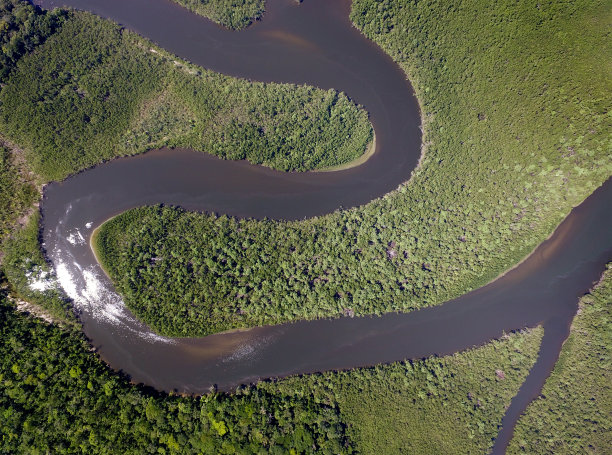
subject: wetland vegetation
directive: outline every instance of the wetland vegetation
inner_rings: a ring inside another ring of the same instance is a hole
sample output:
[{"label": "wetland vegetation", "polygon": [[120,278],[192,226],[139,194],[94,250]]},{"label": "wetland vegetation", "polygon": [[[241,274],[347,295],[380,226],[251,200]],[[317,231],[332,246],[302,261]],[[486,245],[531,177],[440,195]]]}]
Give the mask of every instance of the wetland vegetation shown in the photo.
[{"label": "wetland vegetation", "polygon": [[426,454],[452,447],[476,453],[490,447],[506,407],[535,360],[542,333],[541,329],[513,334],[479,348],[451,356],[338,373],[297,377],[240,388],[233,394],[212,393],[198,398],[162,394],[141,386],[133,385],[104,365],[90,349],[80,332],[66,330],[16,312],[2,291],[0,302],[0,452],[25,453],[118,453],[221,453],[372,453],[375,446],[385,453],[396,453],[398,448],[427,449]]},{"label": "wetland vegetation", "polygon": [[612,174],[612,159],[609,153],[610,125],[608,93],[612,85],[598,55],[611,55],[606,33],[605,2],[589,0],[577,2],[519,2],[500,6],[471,0],[444,7],[438,1],[413,2],[357,0],[353,4],[351,18],[362,31],[390,54],[414,81],[424,117],[424,159],[411,180],[396,191],[365,206],[299,222],[236,220],[221,216],[188,213],[178,208],[148,208],[129,211],[103,226],[98,244],[101,259],[131,308],[149,324],[166,335],[201,335],[224,329],[323,317],[405,311],[441,303],[486,283],[522,259],[549,235],[564,216]]},{"label": "wetland vegetation", "polygon": [[[597,1],[490,4],[479,0],[458,3],[355,0],[351,19],[399,63],[415,83],[425,118],[425,158],[411,183],[367,206],[297,223],[230,219],[164,207],[140,208],[106,223],[97,242],[106,265],[133,307],[160,332],[203,334],[229,327],[303,318],[406,310],[437,303],[481,285],[516,262],[543,240],[565,214],[610,175],[608,96],[610,83],[600,59],[611,53],[606,31],[607,4]],[[102,364],[79,331],[50,325],[16,312],[3,284],[0,305],[0,452],[174,453],[398,453],[485,452],[491,445],[506,407],[535,361],[542,329],[512,334],[479,348],[448,357],[292,378],[239,389],[234,395],[212,393],[199,398],[162,394],[131,383]],[[41,13],[18,1],[4,2],[0,34],[3,46],[0,132],[25,149],[23,156],[7,144],[0,162],[0,220],[4,269],[12,294],[37,303],[62,318],[71,319],[69,305],[57,290],[32,290],[28,277],[48,270],[40,249],[36,215],[21,229],[14,228],[38,195],[38,183],[58,179],[101,161],[163,145],[189,146],[232,158],[246,158],[282,169],[304,170],[349,161],[362,153],[372,134],[366,115],[341,94],[282,85],[250,84],[203,71],[173,57],[133,34],[82,12]],[[530,453],[572,453],[587,446],[609,447],[609,341],[610,271],[599,287],[583,299],[571,335],[543,394],[520,421],[510,451]],[[323,149],[308,162],[313,150],[285,143],[287,128],[307,113],[311,122],[303,137],[327,127],[323,142],[349,129],[355,142],[334,145],[348,153],[330,158]],[[220,298],[192,311],[194,297],[207,294]],[[51,32],[29,39],[33,24],[47,24]],[[181,305],[159,304],[161,297],[178,297]],[[267,100],[259,106],[249,104],[253,92]],[[204,136],[207,127],[221,119],[214,136]],[[287,110],[273,121],[267,115],[281,106]],[[261,147],[278,153],[264,157],[254,153]],[[552,426],[547,425],[551,411],[556,417]],[[259,128],[273,136],[261,139]],[[156,285],[161,294],[146,294]],[[55,68],[49,75],[40,68]]]},{"label": "wetland vegetation", "polygon": [[508,454],[548,454],[605,453],[612,445],[612,308],[612,264],[608,264],[607,269],[597,286],[580,300],[578,312],[573,321],[570,334],[563,347],[558,361],[541,394],[527,409],[517,424],[514,437],[508,448]]}]

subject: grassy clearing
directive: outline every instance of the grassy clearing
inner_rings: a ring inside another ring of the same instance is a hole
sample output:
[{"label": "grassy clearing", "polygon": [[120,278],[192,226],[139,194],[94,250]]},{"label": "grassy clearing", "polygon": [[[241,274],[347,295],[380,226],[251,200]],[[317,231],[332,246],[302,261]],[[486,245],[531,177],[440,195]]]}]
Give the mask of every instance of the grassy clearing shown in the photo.
[{"label": "grassy clearing", "polygon": [[225,27],[235,30],[243,29],[262,17],[265,9],[265,0],[172,0],[177,3]]},{"label": "grassy clearing", "polygon": [[47,41],[19,60],[0,92],[0,130],[10,139],[24,148],[34,171],[47,180],[56,180],[114,157],[139,153],[160,146],[180,146],[208,152],[226,159],[242,159],[286,171],[301,171],[334,166],[352,161],[364,153],[372,137],[372,129],[366,112],[355,105],[342,93],[286,84],[253,83],[217,74],[183,62],[133,33],[121,29],[116,25],[88,14],[73,12]]},{"label": "grassy clearing", "polygon": [[[350,15],[357,26],[395,59],[414,82],[424,115],[426,156],[412,180],[397,191],[363,207],[297,223],[239,220],[153,208],[135,211],[115,219],[107,229],[107,268],[129,304],[146,322],[167,334],[200,335],[217,330],[321,317],[339,317],[350,308],[356,315],[408,310],[438,304],[483,285],[519,261],[549,235],[566,214],[612,174],[609,98],[612,82],[601,56],[612,56],[608,32],[609,4],[596,0],[498,3],[473,0],[450,4],[433,0],[418,2],[356,0]],[[167,259],[152,267],[152,257]]]},{"label": "grassy clearing", "polygon": [[584,453],[603,454],[608,452],[612,446],[612,363],[611,359],[612,341],[612,266],[610,263],[599,284],[588,294],[580,300],[579,310],[573,322],[570,334],[561,351],[560,358],[545,385],[540,397],[529,406],[517,424],[514,437],[508,448],[508,454],[571,454]]}]

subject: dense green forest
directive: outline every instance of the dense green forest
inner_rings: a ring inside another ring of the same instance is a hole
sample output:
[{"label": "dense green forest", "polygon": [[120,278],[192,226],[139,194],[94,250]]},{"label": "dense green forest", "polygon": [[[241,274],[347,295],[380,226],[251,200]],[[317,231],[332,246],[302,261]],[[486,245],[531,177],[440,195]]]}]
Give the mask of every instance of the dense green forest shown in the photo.
[{"label": "dense green forest", "polygon": [[[469,453],[476,453],[490,446],[506,406],[519,387],[536,357],[542,330],[513,334],[480,348],[451,356],[340,373],[299,377],[241,388],[233,395],[213,393],[197,398],[168,395],[130,384],[103,364],[78,332],[70,332],[16,312],[1,293],[0,301],[0,453],[217,453],[222,454],[245,453],[372,453],[381,441],[392,442],[385,434],[393,434],[401,447],[422,447],[431,437],[429,453],[435,453],[436,447],[462,447]],[[395,453],[391,447],[380,446],[384,453]],[[425,427],[426,423],[436,420],[436,426]],[[444,433],[442,438],[435,436],[440,428]]]},{"label": "dense green forest", "polygon": [[48,13],[43,13],[39,8],[21,0],[0,0],[0,83],[4,83],[7,77],[20,58],[42,43],[60,27],[66,17],[66,12],[58,9]]},{"label": "dense green forest", "polygon": [[264,13],[265,5],[265,0],[172,0],[177,3],[201,15],[206,17],[219,24],[231,29],[238,30],[246,27],[256,20],[260,19]]},{"label": "dense green forest", "polygon": [[[173,297],[181,284],[192,297],[211,293],[221,300],[204,299],[197,315],[178,307],[142,307],[158,330],[179,333],[217,330],[221,327],[298,318],[405,310],[439,302],[478,286],[519,260],[545,237],[568,211],[610,175],[609,79],[601,61],[611,54],[605,27],[610,8],[604,1],[520,1],[499,5],[477,0],[459,2],[354,0],[353,22],[398,61],[414,81],[424,115],[426,157],[410,183],[368,206],[298,223],[240,220],[187,213],[179,209],[152,207],[125,214],[106,225],[100,238],[110,271],[136,264],[127,276],[146,280]],[[513,334],[476,349],[446,357],[261,383],[230,394],[211,394],[196,398],[167,395],[133,384],[101,363],[80,332],[43,323],[15,311],[2,283],[0,306],[0,452],[15,453],[398,453],[483,453],[490,447],[505,409],[534,362],[543,330]],[[57,12],[54,20],[15,1],[3,4],[1,27],[3,83],[0,93],[0,132],[26,149],[4,146],[0,163],[0,225],[3,230],[2,267],[9,279],[11,294],[39,304],[59,319],[73,320],[69,305],[57,290],[31,289],[28,278],[50,272],[40,251],[37,216],[30,217],[24,229],[10,232],[38,194],[36,186],[44,180],[62,177],[105,159],[163,145],[215,144],[227,131],[241,131],[222,150],[258,151],[240,106],[251,115],[248,93],[269,94],[262,106],[295,106],[270,142],[282,139],[282,125],[307,106],[325,113],[335,102],[353,114],[364,145],[372,134],[366,116],[340,94],[287,86],[254,84],[214,75],[180,61],[133,34],[87,14]],[[542,397],[531,406],[519,424],[511,450],[520,453],[574,453],[587,446],[609,448],[609,340],[610,271],[600,287],[584,299],[569,341]],[[236,305],[223,299],[237,278],[258,284],[240,289]],[[224,118],[216,137],[190,135],[208,121],[215,124]],[[136,306],[147,290],[125,282]],[[205,249],[195,253],[178,244],[180,236]],[[30,35],[40,22],[60,31]],[[265,163],[285,170],[296,165],[274,160]],[[56,70],[48,78],[37,65],[49,64]],[[236,98],[216,92],[225,82]],[[11,41],[27,43],[8,56]],[[252,123],[268,126],[264,111]],[[203,91],[195,99],[185,95],[194,87]],[[162,287],[157,262],[167,275]],[[115,243],[119,237],[128,240],[127,249]],[[298,164],[304,149],[293,151]],[[160,232],[162,228],[178,229],[177,234]],[[226,112],[224,100],[236,103]]]},{"label": "dense green forest", "polygon": [[336,403],[342,420],[347,426],[347,436],[359,453],[376,455],[401,453],[425,455],[454,454],[485,454],[491,448],[506,409],[536,359],[543,330],[539,328],[525,332],[506,335],[501,340],[493,341],[479,348],[440,358],[433,357],[422,361],[407,362],[337,373],[333,372],[291,378],[275,383],[260,383],[260,388],[299,398],[312,395],[323,402]]},{"label": "dense green forest", "polygon": [[[67,16],[66,12],[61,10],[45,13],[27,2],[16,0],[0,0],[0,91],[20,59],[41,44],[59,28]],[[0,265],[5,255],[4,249],[5,243],[15,228],[26,223],[34,205],[40,197],[37,178],[31,171],[26,161],[23,150],[6,140],[0,131]]]},{"label": "dense green forest", "polygon": [[21,58],[0,92],[0,129],[4,135],[24,148],[33,170],[47,180],[59,179],[113,157],[134,154],[162,146],[180,146],[208,152],[227,159],[243,159],[285,171],[324,168],[350,162],[363,154],[372,138],[372,129],[366,112],[355,105],[342,93],[286,84],[252,83],[214,73],[181,61],[131,32],[89,14],[72,12],[58,31],[32,52]]},{"label": "dense green forest", "polygon": [[0,453],[116,453],[129,454],[152,453],[207,453],[230,454],[238,453],[285,454],[294,449],[294,453],[351,453],[337,409],[308,396],[298,398],[251,387],[242,389],[233,395],[211,394],[198,398],[170,396],[139,386],[130,385],[126,380],[105,366],[90,349],[83,336],[76,332],[69,332],[17,313],[2,295],[0,301]]},{"label": "dense green forest", "polygon": [[434,0],[417,2],[355,0],[351,19],[399,63],[415,83],[424,118],[425,159],[410,181],[394,192],[363,207],[295,223],[228,219],[187,213],[177,209],[150,208],[122,215],[103,228],[105,266],[130,305],[149,323],[166,334],[198,335],[224,328],[281,322],[296,319],[409,310],[443,302],[484,284],[520,260],[544,240],[567,213],[612,174],[609,115],[611,80],[600,56],[612,56],[605,15],[610,5],[598,0],[540,2],[538,7],[527,1],[499,4],[472,0],[449,5]]},{"label": "dense green forest", "polygon": [[515,435],[508,448],[508,454],[567,454],[590,453],[603,454],[608,452],[612,446],[612,264],[608,264],[607,269],[599,283],[592,291],[581,299],[578,312],[573,322],[570,335],[563,347],[559,359],[540,396],[527,409],[516,426]]}]

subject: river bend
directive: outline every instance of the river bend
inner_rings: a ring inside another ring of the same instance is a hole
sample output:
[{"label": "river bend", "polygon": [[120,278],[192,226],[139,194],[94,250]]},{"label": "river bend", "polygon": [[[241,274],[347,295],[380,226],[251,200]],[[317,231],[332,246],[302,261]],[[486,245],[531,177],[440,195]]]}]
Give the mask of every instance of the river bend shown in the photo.
[{"label": "river bend", "polygon": [[362,204],[389,192],[408,179],[419,158],[421,141],[419,110],[414,94],[401,69],[374,44],[363,37],[348,21],[349,1],[309,0],[300,6],[289,0],[268,0],[265,19],[243,32],[229,32],[166,0],[44,0],[37,2],[46,7],[68,4],[116,20],[191,62],[222,73],[262,81],[292,82],[342,90],[368,110],[377,138],[376,152],[365,164],[352,169],[330,173],[282,173],[243,162],[230,162],[187,150],[160,150],[107,163],[47,187],[42,205],[44,246],[63,286],[81,313],[84,330],[105,361],[134,379],[162,390],[201,394],[214,385],[224,391],[263,378],[363,366],[425,356],[450,354],[501,336],[506,331],[544,324],[545,336],[538,361],[508,411],[494,452],[503,451],[516,418],[539,391],[555,362],[575,311],[578,298],[597,280],[606,262],[612,259],[612,182],[608,181],[573,212],[526,261],[497,281],[443,305],[406,314],[301,322],[191,339],[166,339],[155,334],[131,315],[95,260],[88,243],[92,230],[110,217],[136,206],[163,203],[238,216],[298,219]]}]

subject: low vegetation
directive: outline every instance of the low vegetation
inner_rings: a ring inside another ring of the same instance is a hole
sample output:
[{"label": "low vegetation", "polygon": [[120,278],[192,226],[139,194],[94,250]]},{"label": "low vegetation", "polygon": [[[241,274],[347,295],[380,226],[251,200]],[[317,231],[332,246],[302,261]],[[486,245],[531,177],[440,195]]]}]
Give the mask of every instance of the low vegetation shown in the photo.
[{"label": "low vegetation", "polygon": [[79,333],[67,331],[15,312],[2,293],[0,297],[0,405],[0,452],[15,453],[182,453],[283,453],[395,453],[398,448],[426,447],[429,454],[448,447],[466,449],[465,453],[478,453],[490,446],[506,406],[534,362],[542,333],[540,329],[526,333],[514,334],[476,349],[445,358],[396,364],[351,372],[299,377],[241,388],[233,395],[211,393],[198,399],[157,393],[148,388],[132,385],[102,364]]},{"label": "low vegetation", "polygon": [[129,304],[148,323],[167,334],[200,335],[224,328],[276,323],[305,318],[406,311],[443,302],[485,284],[522,259],[550,234],[566,214],[612,174],[609,115],[611,80],[600,56],[612,56],[606,18],[607,3],[597,0],[496,3],[474,0],[450,4],[434,0],[416,2],[355,0],[350,16],[358,27],[390,54],[414,81],[423,112],[425,151],[423,163],[410,181],[395,192],[365,206],[297,223],[229,219],[203,214],[194,216],[179,209],[155,208],[134,211],[117,218],[103,228],[105,265]]},{"label": "low vegetation", "polygon": [[162,146],[185,147],[208,152],[227,159],[242,159],[286,171],[302,171],[348,163],[363,154],[372,138],[372,129],[366,112],[355,105],[342,93],[286,84],[252,83],[214,73],[181,61],[131,32],[89,14],[72,12],[58,31],[32,52],[21,58],[0,92],[0,129],[6,137],[23,147],[34,171],[45,180],[57,180],[114,157],[139,153]]},{"label": "low vegetation", "polygon": [[264,12],[265,0],[173,0],[177,3],[188,8],[196,13],[206,17],[219,24],[225,27],[235,30],[243,29],[253,22],[261,18]]},{"label": "low vegetation", "polygon": [[[15,152],[13,154],[7,147],[0,145],[0,247],[16,226],[22,217],[26,215],[28,211],[39,198],[39,193],[33,180],[33,176],[28,171],[25,165],[19,158]],[[2,254],[0,252],[0,263]]]},{"label": "low vegetation", "polygon": [[608,452],[612,445],[612,265],[610,263],[599,284],[588,294],[580,300],[578,313],[573,322],[570,335],[563,347],[559,359],[540,396],[527,409],[516,426],[515,435],[508,448],[508,454],[569,454],[586,453],[603,454]]}]

